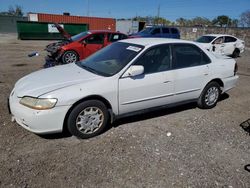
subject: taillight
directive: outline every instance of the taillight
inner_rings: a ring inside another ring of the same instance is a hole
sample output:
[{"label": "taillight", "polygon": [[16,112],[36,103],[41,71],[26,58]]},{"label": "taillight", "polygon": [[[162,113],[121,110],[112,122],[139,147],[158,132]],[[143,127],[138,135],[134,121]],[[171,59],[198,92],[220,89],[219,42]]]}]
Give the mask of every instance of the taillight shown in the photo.
[{"label": "taillight", "polygon": [[236,75],[238,71],[238,66],[236,62],[235,64],[234,71],[234,75]]}]

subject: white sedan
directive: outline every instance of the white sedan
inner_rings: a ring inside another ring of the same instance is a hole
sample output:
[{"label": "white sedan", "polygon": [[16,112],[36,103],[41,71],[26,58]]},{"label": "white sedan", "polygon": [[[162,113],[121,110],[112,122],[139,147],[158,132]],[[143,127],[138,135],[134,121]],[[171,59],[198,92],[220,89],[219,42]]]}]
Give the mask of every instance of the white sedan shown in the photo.
[{"label": "white sedan", "polygon": [[245,44],[244,41],[239,39],[235,37],[230,35],[214,34],[208,34],[210,35],[206,35],[202,36],[195,41],[199,43],[204,47],[204,48],[208,50],[222,55],[226,55],[231,56],[235,58],[239,56],[241,52],[242,53],[243,53],[245,48]]},{"label": "white sedan", "polygon": [[30,74],[20,79],[15,85],[13,90],[10,95],[9,100],[10,111],[12,114],[12,119],[26,129],[38,134],[61,132],[67,130],[74,135],[81,138],[89,138],[101,133],[107,125],[111,123],[117,118],[161,106],[171,106],[192,101],[196,101],[199,107],[208,109],[215,106],[221,94],[234,87],[238,78],[236,74],[237,69],[237,65],[234,59],[222,56],[216,56],[206,50],[204,50],[194,42],[173,39],[140,38],[136,39],[129,39],[117,42],[105,48],[86,59],[80,62],[55,67],[38,71]]}]

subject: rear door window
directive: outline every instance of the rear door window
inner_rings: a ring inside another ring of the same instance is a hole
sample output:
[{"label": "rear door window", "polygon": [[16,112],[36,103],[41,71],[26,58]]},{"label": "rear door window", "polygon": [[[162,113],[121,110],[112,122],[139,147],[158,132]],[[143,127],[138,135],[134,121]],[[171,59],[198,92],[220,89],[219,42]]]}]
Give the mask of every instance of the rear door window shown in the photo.
[{"label": "rear door window", "polygon": [[172,47],[173,62],[172,65],[173,69],[177,69],[190,67],[202,65],[210,63],[211,61],[207,55],[198,47],[194,45],[190,44],[173,44]]},{"label": "rear door window", "polygon": [[163,35],[164,34],[169,34],[170,32],[169,28],[162,28]]},{"label": "rear door window", "polygon": [[233,37],[227,36],[225,38],[225,43],[235,42],[237,39]]},{"label": "rear door window", "polygon": [[118,33],[109,33],[108,36],[109,41],[111,42],[115,42],[119,40],[125,39],[128,37],[126,35]]}]

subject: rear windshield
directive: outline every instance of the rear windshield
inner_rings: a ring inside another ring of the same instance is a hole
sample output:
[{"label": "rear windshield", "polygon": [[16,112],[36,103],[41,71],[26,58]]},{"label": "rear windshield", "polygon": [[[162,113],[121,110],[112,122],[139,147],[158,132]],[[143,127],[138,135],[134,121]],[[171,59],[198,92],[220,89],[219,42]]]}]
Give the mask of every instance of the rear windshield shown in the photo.
[{"label": "rear windshield", "polygon": [[202,36],[196,40],[196,42],[205,43],[209,43],[215,39],[217,37],[211,36]]}]

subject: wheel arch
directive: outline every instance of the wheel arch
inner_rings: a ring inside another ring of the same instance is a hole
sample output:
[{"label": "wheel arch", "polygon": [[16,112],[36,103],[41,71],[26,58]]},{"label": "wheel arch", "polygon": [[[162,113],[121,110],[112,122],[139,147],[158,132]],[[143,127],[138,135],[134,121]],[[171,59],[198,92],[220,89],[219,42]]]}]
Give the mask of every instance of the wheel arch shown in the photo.
[{"label": "wheel arch", "polygon": [[64,50],[61,56],[61,61],[62,59],[64,54],[67,52],[71,51],[76,53],[78,57],[78,62],[80,59],[80,55],[76,50],[72,49],[64,49]]},{"label": "wheel arch", "polygon": [[104,103],[105,106],[107,107],[110,117],[109,117],[111,122],[113,122],[114,118],[114,116],[113,112],[112,107],[109,101],[103,97],[99,95],[92,95],[85,97],[75,102],[69,109],[66,114],[64,118],[63,127],[63,132],[68,131],[67,128],[67,120],[69,116],[69,115],[71,112],[75,107],[76,106],[81,103],[85,101],[92,100],[98,100]]},{"label": "wheel arch", "polygon": [[223,81],[219,78],[215,78],[211,80],[204,86],[203,90],[209,83],[214,82],[218,83],[220,85],[221,93],[223,91],[224,85]]}]

